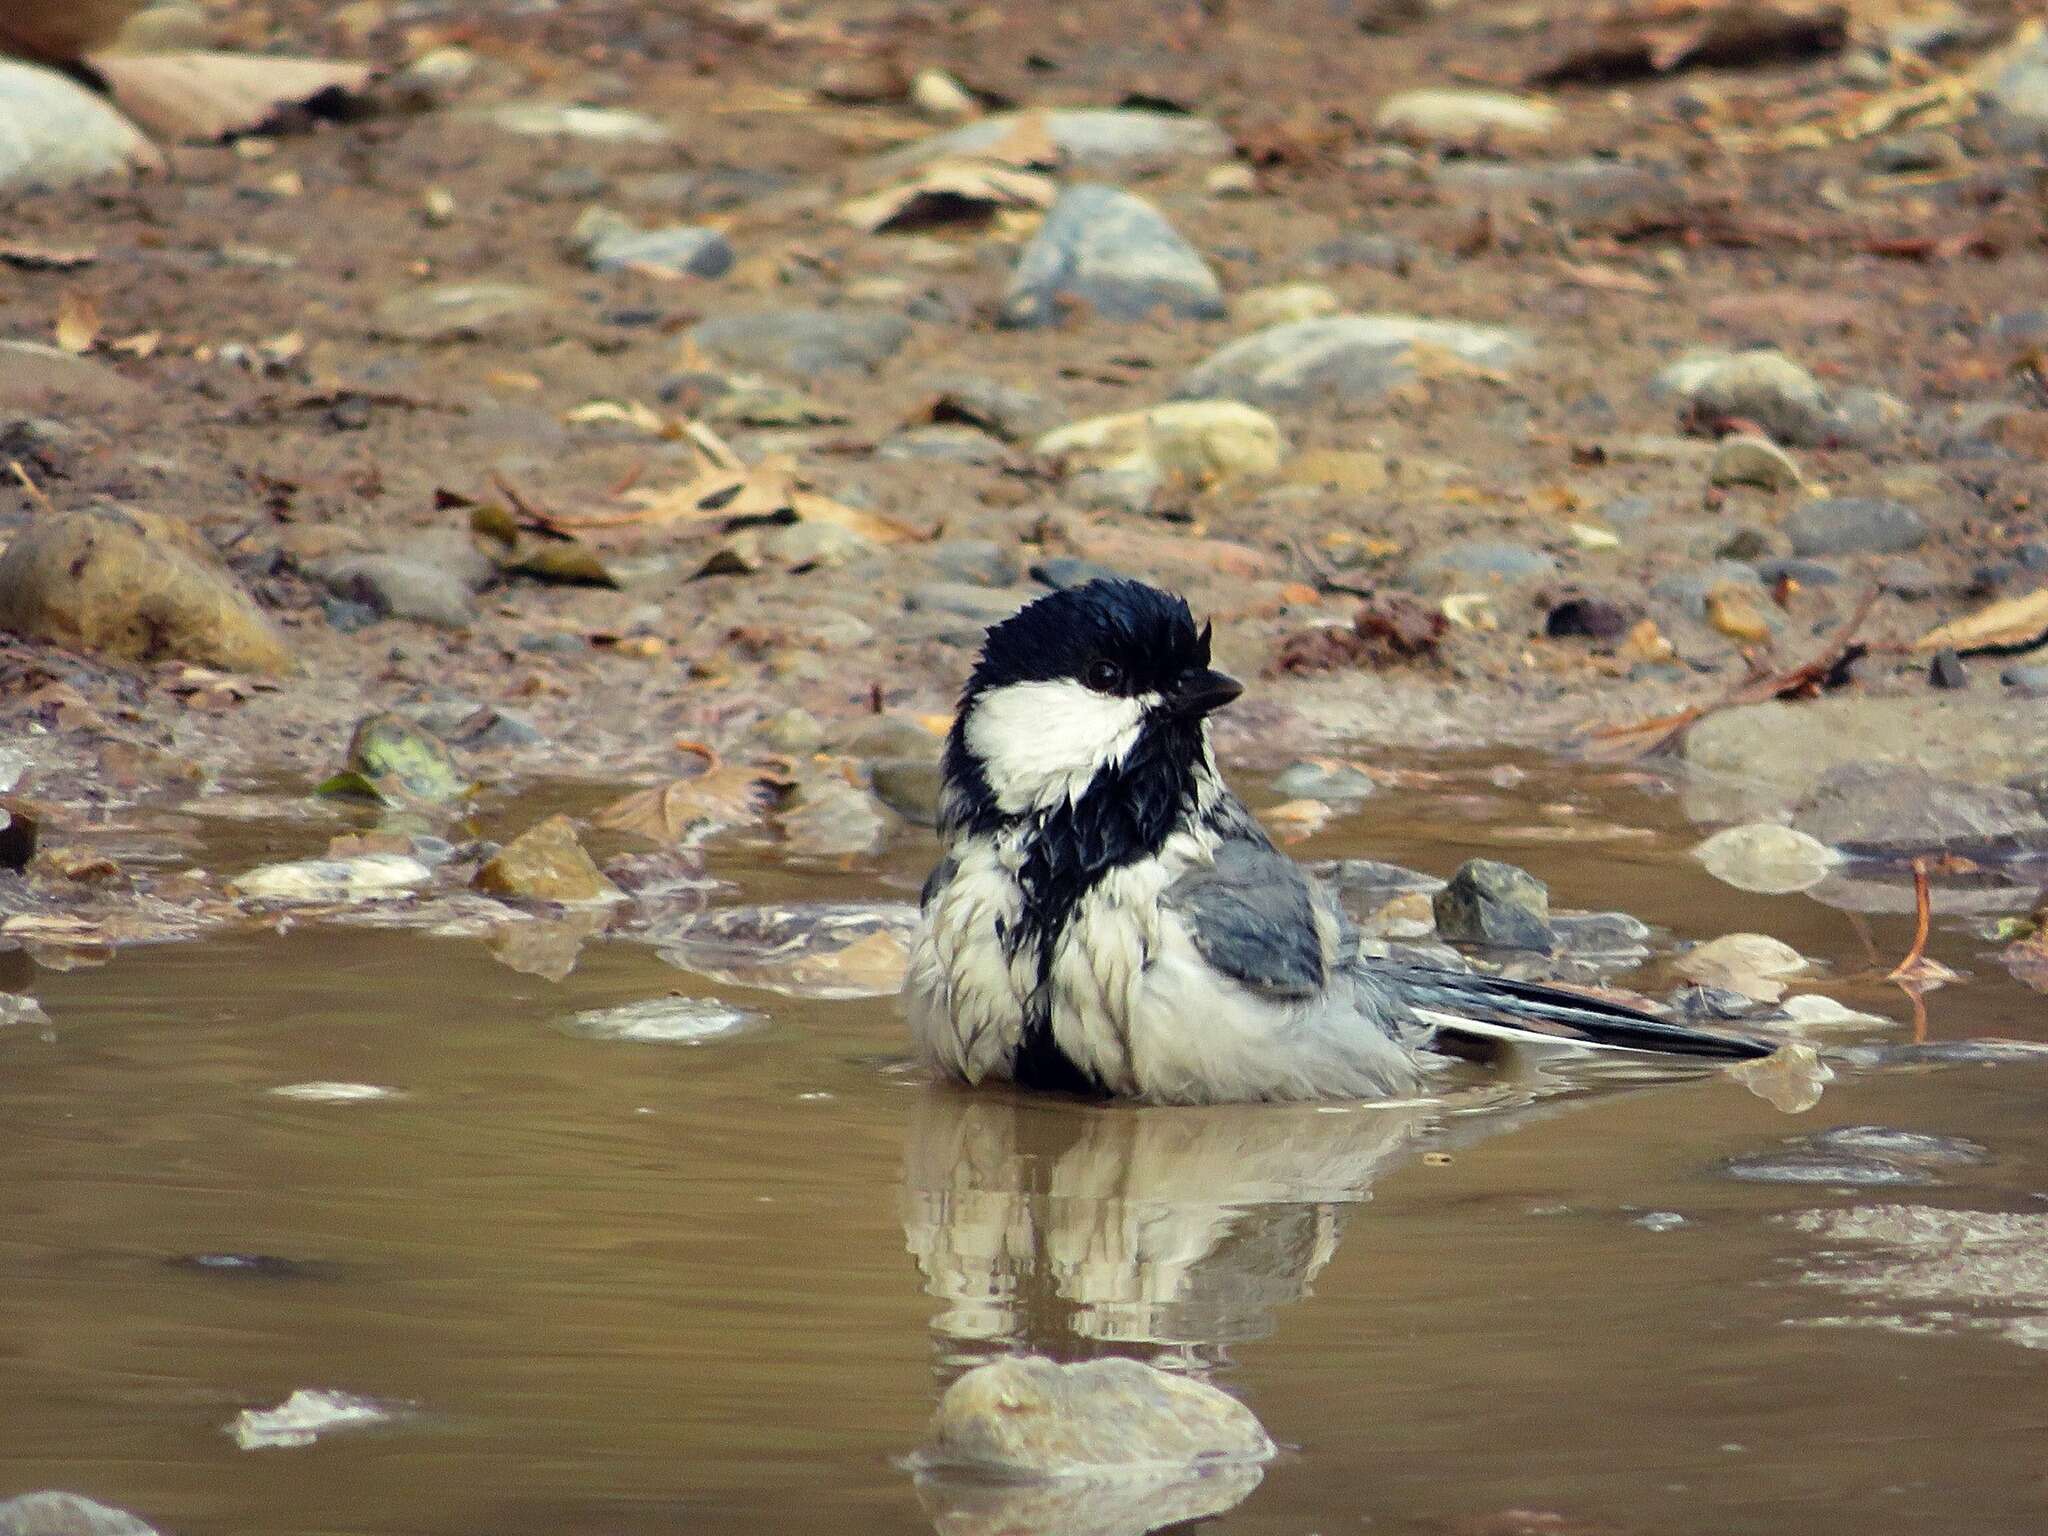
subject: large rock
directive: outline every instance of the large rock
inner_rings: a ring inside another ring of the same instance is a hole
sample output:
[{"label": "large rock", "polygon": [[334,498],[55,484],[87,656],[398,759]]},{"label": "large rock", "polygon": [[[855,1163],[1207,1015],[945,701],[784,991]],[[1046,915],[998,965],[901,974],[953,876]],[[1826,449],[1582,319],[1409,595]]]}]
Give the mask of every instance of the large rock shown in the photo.
[{"label": "large rock", "polygon": [[1183,318],[1219,318],[1227,311],[1219,284],[1199,254],[1149,202],[1113,187],[1089,184],[1072,187],[1062,193],[1023,252],[1000,308],[1004,325],[1032,328],[1058,322],[1066,304],[1078,304],[1107,319],[1143,319],[1162,309]]},{"label": "large rock", "polygon": [[1825,498],[1804,503],[1791,513],[1784,526],[1797,556],[1818,556],[1860,553],[1901,553],[1918,548],[1930,536],[1926,523],[1914,509],[1900,502],[1876,498]]},{"label": "large rock", "polygon": [[1465,150],[1487,147],[1505,147],[1542,140],[1556,128],[1563,116],[1555,106],[1539,99],[1490,90],[1463,88],[1428,88],[1400,92],[1386,100],[1375,115],[1374,126],[1383,135],[1419,145]]},{"label": "large rock", "polygon": [[1903,857],[1934,852],[2009,854],[2048,848],[2048,824],[2035,797],[2024,790],[1941,778],[1919,768],[1898,763],[1858,762],[1832,768],[1813,786],[1794,815],[1794,829],[1849,852]]},{"label": "large rock", "polygon": [[65,187],[84,181],[125,174],[139,168],[161,168],[162,158],[143,134],[102,98],[55,71],[0,58],[0,190]]},{"label": "large rock", "polygon": [[36,639],[140,662],[175,658],[233,671],[280,673],[290,669],[291,657],[275,628],[203,541],[188,525],[140,513],[109,510],[40,516],[0,554],[0,627]]},{"label": "large rock", "polygon": [[1413,353],[1417,347],[1443,350],[1470,364],[1494,368],[1510,366],[1530,345],[1521,333],[1501,328],[1393,314],[1354,314],[1306,320],[1269,328],[1227,345],[1185,376],[1174,394],[1179,398],[1230,398],[1267,408],[1302,405],[1329,399],[1354,405],[1375,402],[1414,372]]},{"label": "large rock", "polygon": [[1800,703],[1779,701],[1718,711],[1694,725],[1685,737],[1684,758],[1699,777],[1685,786],[1687,812],[1696,819],[1745,821],[1779,812],[1802,796],[1823,774],[1844,764],[1869,761],[1911,763],[1939,777],[2000,785],[2038,768],[2048,756],[2048,710],[2019,707],[1993,693],[1925,691],[1887,697],[1846,692]]},{"label": "large rock", "polygon": [[897,351],[911,335],[909,321],[879,310],[851,309],[787,309],[718,317],[698,324],[687,334],[701,347],[738,366],[800,376],[823,372],[871,369]]},{"label": "large rock", "polygon": [[1023,132],[1043,131],[1066,169],[1094,175],[1118,175],[1179,162],[1223,159],[1231,153],[1231,139],[1217,124],[1198,117],[1138,110],[1081,109],[1029,114],[1012,113],[986,118],[884,154],[870,164],[870,174],[885,179],[935,160],[980,156]]},{"label": "large rock", "polygon": [[940,1400],[921,1459],[926,1466],[958,1467],[1011,1478],[1057,1478],[1106,1472],[1156,1473],[1165,1469],[1265,1462],[1277,1449],[1249,1408],[1214,1386],[1118,1356],[1063,1366],[1040,1357],[1011,1357],[978,1367],[957,1379]]}]

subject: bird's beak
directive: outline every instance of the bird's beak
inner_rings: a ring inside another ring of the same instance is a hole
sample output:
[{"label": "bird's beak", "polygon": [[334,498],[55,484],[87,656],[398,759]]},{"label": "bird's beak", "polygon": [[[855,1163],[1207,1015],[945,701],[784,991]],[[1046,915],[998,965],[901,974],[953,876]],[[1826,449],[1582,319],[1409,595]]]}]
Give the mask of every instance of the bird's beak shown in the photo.
[{"label": "bird's beak", "polygon": [[1176,714],[1187,717],[1203,717],[1228,704],[1243,692],[1243,684],[1228,675],[1212,669],[1202,669],[1183,674],[1166,700],[1167,706]]}]

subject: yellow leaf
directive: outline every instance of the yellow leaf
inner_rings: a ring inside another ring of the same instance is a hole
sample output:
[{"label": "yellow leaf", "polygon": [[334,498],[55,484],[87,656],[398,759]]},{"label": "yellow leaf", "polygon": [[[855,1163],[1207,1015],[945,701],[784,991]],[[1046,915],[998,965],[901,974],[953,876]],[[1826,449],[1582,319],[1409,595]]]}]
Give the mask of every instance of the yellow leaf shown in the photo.
[{"label": "yellow leaf", "polygon": [[2030,648],[2048,638],[2048,587],[2023,596],[1996,601],[1977,612],[1931,630],[1914,643],[1916,652],[1951,648],[1962,654],[1986,650],[2013,650]]}]

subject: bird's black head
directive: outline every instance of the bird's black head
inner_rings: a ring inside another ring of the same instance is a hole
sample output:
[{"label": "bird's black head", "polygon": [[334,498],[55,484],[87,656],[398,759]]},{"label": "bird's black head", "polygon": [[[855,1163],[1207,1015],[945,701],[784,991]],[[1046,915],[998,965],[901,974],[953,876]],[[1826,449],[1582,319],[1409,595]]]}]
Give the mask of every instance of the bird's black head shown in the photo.
[{"label": "bird's black head", "polygon": [[1132,580],[1099,580],[1044,596],[990,629],[965,690],[949,743],[946,775],[957,793],[1008,816],[1075,804],[1104,774],[1122,780],[1144,765],[1157,764],[1180,782],[1206,757],[1205,717],[1239,695],[1241,685],[1210,667],[1210,629],[1198,628],[1185,600]]}]

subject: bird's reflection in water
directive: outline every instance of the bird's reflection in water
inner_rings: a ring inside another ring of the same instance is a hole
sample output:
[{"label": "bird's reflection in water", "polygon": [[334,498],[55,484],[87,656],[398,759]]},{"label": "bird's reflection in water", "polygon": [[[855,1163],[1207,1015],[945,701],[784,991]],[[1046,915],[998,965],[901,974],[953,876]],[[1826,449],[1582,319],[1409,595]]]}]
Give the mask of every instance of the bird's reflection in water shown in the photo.
[{"label": "bird's reflection in water", "polygon": [[[1302,1298],[1335,1253],[1349,1209],[1369,1199],[1374,1180],[1430,1149],[1468,1146],[1584,1102],[1583,1093],[1538,1070],[1396,1104],[1116,1107],[935,1087],[924,1093],[910,1121],[902,1205],[907,1244],[939,1306],[933,1324],[941,1382],[1005,1353],[1030,1352],[1068,1361],[1114,1352],[1202,1375],[1227,1361],[1231,1346],[1272,1332],[1278,1308]],[[1040,1536],[1129,1536],[1231,1509],[1259,1485],[1261,1468],[1237,1466],[1156,1478],[992,1484],[919,1475],[919,1495],[943,1536],[1030,1532]]]},{"label": "bird's reflection in water", "polygon": [[933,1322],[944,1376],[1018,1348],[1069,1360],[1112,1351],[1200,1372],[1222,1361],[1231,1345],[1270,1333],[1275,1309],[1302,1296],[1336,1250],[1345,1207],[1365,1199],[1376,1176],[1410,1156],[1444,1113],[1437,1103],[1359,1106],[1255,1105],[1190,1108],[1106,1107],[934,1088],[920,1102],[910,1130],[902,1206],[907,1242],[941,1308]]}]

